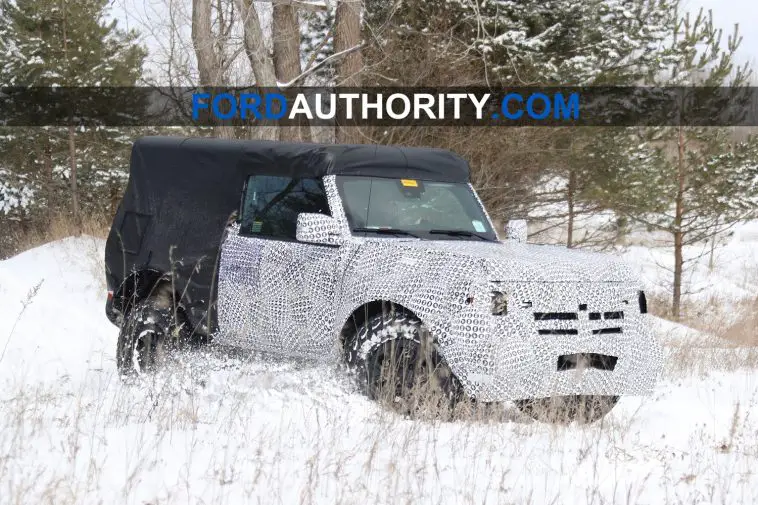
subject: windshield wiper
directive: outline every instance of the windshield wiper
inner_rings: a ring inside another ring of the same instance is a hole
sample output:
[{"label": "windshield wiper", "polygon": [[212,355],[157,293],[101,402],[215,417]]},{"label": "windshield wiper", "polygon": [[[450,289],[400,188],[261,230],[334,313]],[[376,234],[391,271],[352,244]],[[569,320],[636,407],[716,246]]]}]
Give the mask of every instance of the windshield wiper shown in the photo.
[{"label": "windshield wiper", "polygon": [[390,228],[356,228],[351,231],[358,233],[363,233],[368,232],[380,234],[403,235],[417,238],[421,238],[415,234],[405,230]]},{"label": "windshield wiper", "polygon": [[453,230],[437,229],[429,230],[429,234],[439,234],[451,236],[470,237],[475,237],[481,239],[481,240],[492,241],[489,237],[473,232],[465,230]]}]

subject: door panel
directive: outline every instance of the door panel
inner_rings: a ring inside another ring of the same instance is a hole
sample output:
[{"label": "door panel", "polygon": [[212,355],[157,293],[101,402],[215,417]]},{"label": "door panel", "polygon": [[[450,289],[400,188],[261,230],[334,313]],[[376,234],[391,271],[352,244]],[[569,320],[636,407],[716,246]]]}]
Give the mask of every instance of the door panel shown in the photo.
[{"label": "door panel", "polygon": [[335,316],[334,299],[339,248],[292,242],[271,241],[271,245],[266,247],[259,268],[260,306],[256,311],[256,329],[265,339],[276,342],[276,347],[286,354],[299,355],[319,355],[330,348],[335,339],[331,332]]},{"label": "door panel", "polygon": [[239,222],[231,227],[222,246],[219,274],[219,294],[218,309],[220,334],[216,340],[223,344],[291,355],[320,354],[333,343],[333,336],[329,335],[335,315],[333,306],[339,248],[301,243],[295,239],[297,216],[303,212],[331,214],[322,179],[299,179],[278,175],[256,175],[249,178],[245,186]]},{"label": "door panel", "polygon": [[255,327],[255,301],[260,298],[259,283],[259,267],[267,240],[238,235],[239,227],[235,226],[230,229],[221,248],[221,257],[218,276],[218,300],[217,304],[219,331],[216,341],[222,344],[273,351],[275,348],[266,348],[271,342],[263,342],[254,343]]}]

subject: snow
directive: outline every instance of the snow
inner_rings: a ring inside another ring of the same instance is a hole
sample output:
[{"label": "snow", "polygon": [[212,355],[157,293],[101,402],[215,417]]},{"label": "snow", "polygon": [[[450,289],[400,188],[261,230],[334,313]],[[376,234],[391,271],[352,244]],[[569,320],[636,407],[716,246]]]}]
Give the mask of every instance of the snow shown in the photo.
[{"label": "snow", "polygon": [[[712,244],[710,240],[684,247],[683,302],[702,305],[717,300],[727,312],[742,300],[753,300],[758,298],[758,220],[737,223],[716,237],[711,270],[711,254]],[[641,225],[633,224],[634,228],[617,241],[614,249],[641,275],[645,291],[661,299],[670,299],[673,283],[674,259],[672,234],[661,231],[648,231]],[[530,241],[566,245],[568,207],[564,197],[568,180],[561,177],[552,177],[540,182],[534,191],[535,199],[542,203],[528,209]],[[611,210],[597,210],[578,201],[575,207],[574,242],[591,248],[593,239],[602,245],[604,240],[609,246],[616,237],[614,230],[618,216]],[[589,236],[589,244],[581,244]]]},{"label": "snow", "polygon": [[13,210],[27,210],[34,197],[34,190],[27,186],[25,177],[14,176],[15,181],[10,181],[12,174],[0,167],[0,212],[6,215],[10,214]]},{"label": "snow", "polygon": [[[685,300],[702,304],[714,299],[727,303],[756,298],[758,294],[758,220],[736,225],[731,231],[731,236],[722,238],[714,250],[713,271],[709,268],[710,258],[710,242],[683,248],[683,254],[686,262],[684,276]],[[624,257],[642,276],[647,291],[666,297],[673,282],[673,253],[671,247],[650,247],[646,245],[657,241],[658,237],[652,234],[644,233],[632,238],[634,244],[625,251]]]},{"label": "snow", "polygon": [[[229,355],[217,350],[181,356],[169,370],[139,384],[124,385],[115,375],[114,351],[117,331],[104,317],[105,288],[102,278],[103,240],[81,236],[47,244],[0,263],[0,503],[178,503],[315,503],[319,504],[388,503],[505,503],[750,504],[758,500],[758,478],[752,469],[758,453],[758,375],[748,361],[738,366],[706,361],[706,374],[689,373],[674,364],[678,347],[691,343],[695,351],[715,339],[657,318],[653,321],[670,354],[663,382],[650,398],[625,397],[602,425],[555,427],[529,421],[507,405],[496,419],[437,422],[407,421],[384,411],[359,394],[342,371],[318,365],[273,360],[244,353]],[[741,229],[725,250],[740,249],[739,241],[755,240],[755,228]],[[730,265],[719,270],[719,279],[731,279]]]}]

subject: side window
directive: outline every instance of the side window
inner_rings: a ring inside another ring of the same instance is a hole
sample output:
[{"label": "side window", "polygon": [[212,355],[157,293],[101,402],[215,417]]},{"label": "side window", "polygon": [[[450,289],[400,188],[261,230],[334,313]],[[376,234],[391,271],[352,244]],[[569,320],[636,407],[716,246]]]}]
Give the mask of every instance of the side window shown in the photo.
[{"label": "side window", "polygon": [[320,178],[295,178],[280,176],[255,176],[248,178],[241,219],[240,234],[260,236],[289,240],[295,240],[297,217],[299,213],[319,213],[331,216],[323,183]]}]

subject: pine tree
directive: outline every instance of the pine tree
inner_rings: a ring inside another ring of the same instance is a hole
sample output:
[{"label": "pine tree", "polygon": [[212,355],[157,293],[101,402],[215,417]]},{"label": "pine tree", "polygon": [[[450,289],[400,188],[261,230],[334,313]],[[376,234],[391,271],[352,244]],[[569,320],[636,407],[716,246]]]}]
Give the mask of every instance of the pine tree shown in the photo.
[{"label": "pine tree", "polygon": [[[684,248],[696,244],[706,244],[741,220],[756,216],[755,196],[758,192],[758,139],[750,138],[742,142],[734,142],[729,128],[707,128],[682,125],[678,127],[627,129],[604,136],[595,145],[599,156],[607,163],[603,190],[611,204],[630,219],[651,229],[669,234],[674,258],[671,309],[672,316],[679,319],[684,293],[683,278],[687,263],[698,258],[684,258]],[[736,27],[724,46],[721,31],[714,26],[711,14],[701,10],[697,15],[680,17],[671,34],[669,49],[676,63],[651,83],[657,85],[719,86],[738,87],[747,85],[750,74],[749,66],[735,66],[734,55],[741,41]],[[639,152],[648,153],[647,162],[635,165],[634,159],[624,160],[624,152],[629,153],[634,145]]]},{"label": "pine tree", "polygon": [[471,76],[490,84],[524,86],[535,85],[619,85],[636,82],[662,68],[667,59],[661,52],[662,41],[670,31],[676,0],[485,0],[475,2],[464,0],[408,0],[399,3],[388,0],[371,0],[366,3],[366,33],[374,43],[371,50],[372,63],[382,65],[387,76],[390,67],[413,60],[414,54],[421,68],[410,68],[412,75],[424,70],[423,62],[455,61],[457,67],[466,59]]},{"label": "pine tree", "polygon": [[485,0],[477,14],[480,29],[477,47],[488,66],[488,72],[493,80],[514,85],[620,85],[634,83],[659,70],[666,61],[661,51],[661,42],[670,31],[676,0],[559,0],[514,2],[509,0]]},{"label": "pine tree", "polygon": [[[316,65],[324,61],[329,55],[333,54],[333,34],[335,19],[335,2],[327,2],[327,10],[321,11],[301,12],[301,53],[303,57],[302,68],[308,68],[312,65]],[[311,75],[308,81],[308,85],[315,85],[326,86],[333,82],[335,75],[334,68],[328,65],[321,67]]]},{"label": "pine tree", "polygon": [[[137,42],[137,33],[120,30],[115,21],[107,21],[108,0],[0,0],[0,82],[10,86],[70,87],[93,86],[133,86],[139,78],[146,53]],[[0,163],[9,170],[26,172],[38,195],[37,207],[51,209],[57,205],[65,191],[69,194],[72,215],[77,221],[83,211],[103,206],[101,201],[124,183],[130,142],[121,128],[76,128],[73,124],[68,127],[13,128],[10,140],[6,135],[0,142]]]}]

